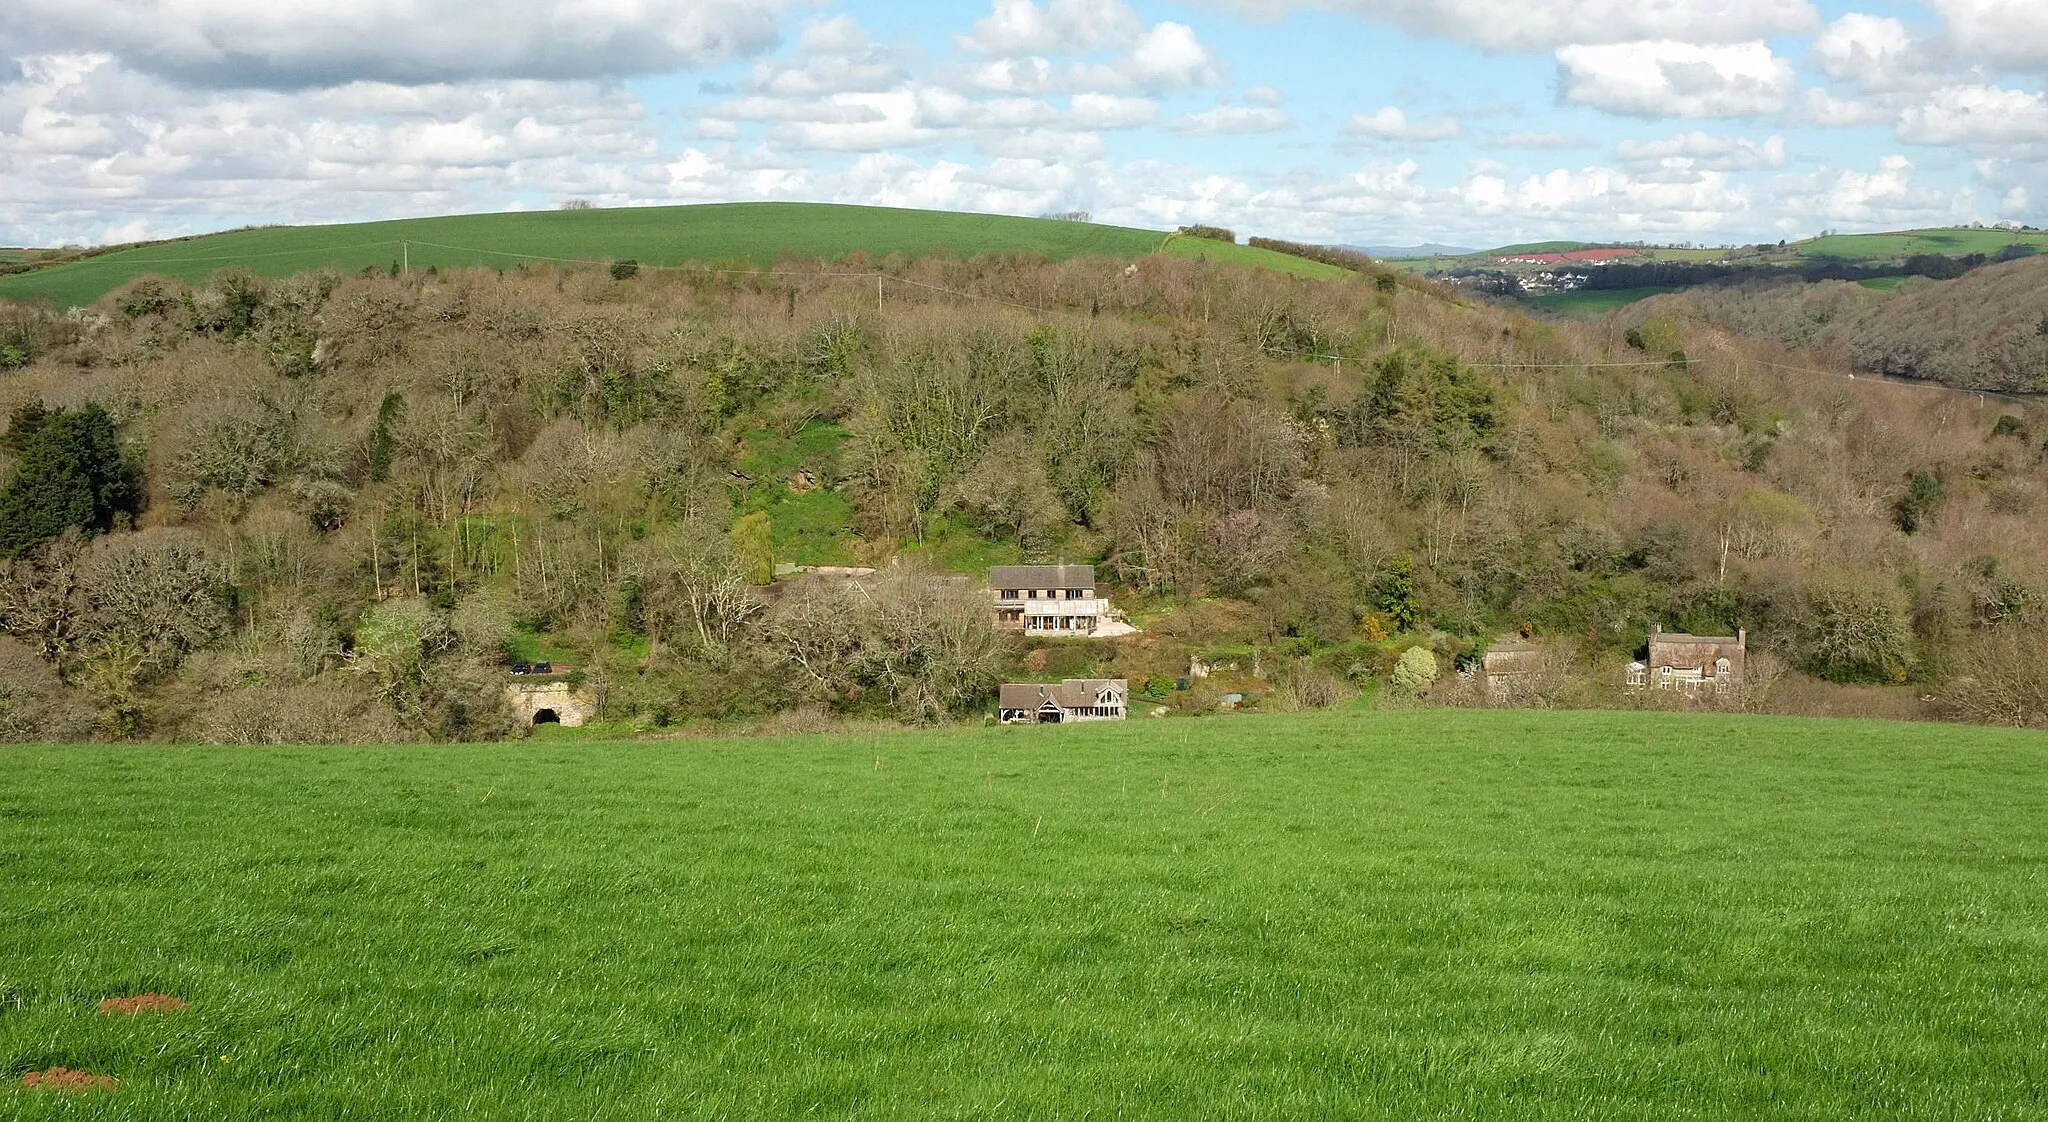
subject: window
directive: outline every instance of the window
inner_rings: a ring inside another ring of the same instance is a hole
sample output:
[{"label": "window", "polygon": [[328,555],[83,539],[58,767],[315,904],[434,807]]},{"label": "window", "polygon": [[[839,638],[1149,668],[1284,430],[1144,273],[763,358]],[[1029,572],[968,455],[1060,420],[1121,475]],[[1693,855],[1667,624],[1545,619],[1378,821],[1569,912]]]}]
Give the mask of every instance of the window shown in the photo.
[{"label": "window", "polygon": [[1038,590],[1029,590],[1026,596],[1030,599],[1037,599],[1039,595]]},{"label": "window", "polygon": [[1007,589],[1002,591],[1002,597],[1007,600],[1014,600],[1019,598],[1019,590],[1013,589]]}]

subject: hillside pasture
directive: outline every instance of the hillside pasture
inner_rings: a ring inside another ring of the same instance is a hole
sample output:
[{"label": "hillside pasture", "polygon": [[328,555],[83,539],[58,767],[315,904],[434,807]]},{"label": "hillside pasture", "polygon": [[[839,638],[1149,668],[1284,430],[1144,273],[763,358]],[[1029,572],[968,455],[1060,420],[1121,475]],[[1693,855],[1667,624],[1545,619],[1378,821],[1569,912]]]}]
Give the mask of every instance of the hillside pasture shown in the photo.
[{"label": "hillside pasture", "polygon": [[1246,246],[1171,237],[1160,232],[1076,222],[991,215],[822,204],[736,203],[688,206],[499,213],[318,226],[280,226],[240,230],[110,252],[0,280],[0,300],[47,299],[60,306],[88,304],[139,276],[154,274],[198,284],[223,268],[247,268],[263,276],[282,277],[306,271],[516,265],[522,263],[634,261],[647,265],[767,267],[784,258],[840,260],[852,256],[1027,253],[1058,260],[1089,255],[1131,259],[1161,251],[1317,277],[1342,277],[1343,270]]},{"label": "hillside pasture", "polygon": [[[2048,965],[2048,745],[2038,735],[1931,726],[1648,714],[1429,711],[736,740],[321,749],[46,748],[0,749],[0,1114],[13,1118],[1051,1118],[2022,1118],[2048,1111],[2048,1058],[2037,1038]],[[119,1078],[118,1090],[79,1097],[22,1088],[25,1074],[61,1067]],[[151,992],[187,999],[190,1009],[158,1017],[100,1017],[100,1000]]]},{"label": "hillside pasture", "polygon": [[1965,256],[1972,254],[1995,255],[2011,245],[2026,245],[2039,250],[2048,249],[2048,231],[2011,231],[1993,228],[1962,228],[1929,229],[1891,233],[1832,235],[1806,240],[1796,245],[1801,256],[1810,259],[1828,259],[1861,263],[1880,263],[1917,255]]},{"label": "hillside pasture", "polygon": [[1640,300],[1679,290],[1672,286],[1641,286],[1633,288],[1608,290],[1578,290],[1520,298],[1524,304],[1558,314],[1584,318],[1598,318]]}]

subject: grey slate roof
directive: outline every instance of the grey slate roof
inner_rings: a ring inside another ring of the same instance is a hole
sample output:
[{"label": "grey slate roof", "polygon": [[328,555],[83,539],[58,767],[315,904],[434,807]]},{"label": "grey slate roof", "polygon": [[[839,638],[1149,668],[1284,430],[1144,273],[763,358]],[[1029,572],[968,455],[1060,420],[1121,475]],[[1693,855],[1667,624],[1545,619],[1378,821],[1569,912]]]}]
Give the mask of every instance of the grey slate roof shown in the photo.
[{"label": "grey slate roof", "polygon": [[989,587],[997,589],[1091,588],[1095,586],[1095,573],[1092,565],[1035,565],[995,566],[988,570]]},{"label": "grey slate roof", "polygon": [[1056,684],[1040,683],[1005,683],[1000,686],[998,704],[1000,709],[1039,710],[1049,701],[1065,709],[1076,709],[1097,705],[1100,691],[1112,685],[1127,691],[1127,681],[1122,679],[1069,679]]}]

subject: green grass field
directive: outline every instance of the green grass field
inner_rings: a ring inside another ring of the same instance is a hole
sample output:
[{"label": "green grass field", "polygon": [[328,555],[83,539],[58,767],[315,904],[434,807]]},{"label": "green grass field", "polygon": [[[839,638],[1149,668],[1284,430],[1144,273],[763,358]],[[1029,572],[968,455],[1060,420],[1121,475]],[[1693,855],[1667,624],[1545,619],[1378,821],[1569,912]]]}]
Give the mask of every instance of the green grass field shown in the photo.
[{"label": "green grass field", "polygon": [[[1953,727],[1631,714],[1414,712],[1134,722],[1130,725],[630,744],[553,743],[365,749],[37,748],[0,750],[0,1110],[9,1119],[1287,1118],[2030,1118],[2048,1113],[2042,1002],[2048,979],[2048,742],[2035,735]],[[120,1090],[80,1100],[20,1088],[23,1073],[58,1065],[119,1076]],[[189,998],[190,1011],[152,1020],[97,1017],[101,998],[152,990]]]},{"label": "green grass field", "polygon": [[1556,313],[1580,317],[1597,318],[1648,297],[1678,291],[1674,286],[1642,286],[1633,288],[1609,290],[1580,290],[1524,298],[1523,303]]},{"label": "green grass field", "polygon": [[1341,269],[1252,247],[1181,238],[1154,231],[1045,219],[823,204],[739,203],[673,207],[501,213],[320,226],[284,226],[236,231],[114,252],[0,279],[0,300],[48,299],[60,305],[86,305],[135,278],[149,273],[200,283],[220,268],[243,267],[274,277],[321,269],[387,268],[403,260],[413,268],[517,264],[523,261],[599,261],[633,259],[651,265],[738,263],[766,266],[783,257],[839,259],[861,251],[871,256],[1031,252],[1059,260],[1083,255],[1133,258],[1162,250],[1321,278],[1347,276]]},{"label": "green grass field", "polygon": [[2015,242],[2048,251],[2048,231],[2018,232],[1984,228],[1939,228],[1894,233],[1833,235],[1797,243],[1801,256],[1860,262],[1883,262],[1918,254],[1957,256],[1973,254],[1994,255]]}]

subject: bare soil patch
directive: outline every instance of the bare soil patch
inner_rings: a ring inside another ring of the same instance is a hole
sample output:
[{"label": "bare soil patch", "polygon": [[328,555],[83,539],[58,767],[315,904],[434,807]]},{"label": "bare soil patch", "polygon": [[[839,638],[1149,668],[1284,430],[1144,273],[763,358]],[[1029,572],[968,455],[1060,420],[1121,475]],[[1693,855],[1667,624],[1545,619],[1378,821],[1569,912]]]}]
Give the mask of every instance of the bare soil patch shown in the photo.
[{"label": "bare soil patch", "polygon": [[149,993],[128,997],[111,997],[102,1001],[97,1009],[102,1016],[130,1016],[150,1014],[171,1014],[187,1008],[189,1003],[178,997],[156,993]]},{"label": "bare soil patch", "polygon": [[58,1066],[42,1072],[29,1072],[22,1077],[24,1088],[70,1093],[79,1093],[111,1091],[118,1087],[119,1081],[112,1076],[99,1075]]}]

